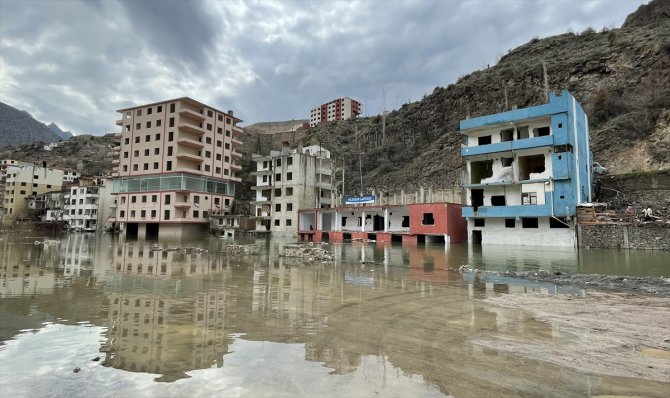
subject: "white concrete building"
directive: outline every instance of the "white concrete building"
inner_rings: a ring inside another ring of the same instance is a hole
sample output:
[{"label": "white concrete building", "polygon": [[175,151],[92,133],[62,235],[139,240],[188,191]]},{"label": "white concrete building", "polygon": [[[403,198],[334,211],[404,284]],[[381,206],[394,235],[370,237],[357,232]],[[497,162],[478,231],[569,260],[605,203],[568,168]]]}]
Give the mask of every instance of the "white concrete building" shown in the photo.
[{"label": "white concrete building", "polygon": [[19,162],[16,165],[6,166],[4,188],[4,214],[11,216],[24,216],[27,209],[27,198],[37,196],[47,192],[58,190],[62,187],[64,180],[64,171],[56,168],[43,167],[33,164]]},{"label": "white concrete building", "polygon": [[280,151],[271,151],[269,156],[253,155],[258,167],[253,173],[256,177],[256,185],[252,187],[256,192],[255,199],[250,203],[255,206],[256,232],[271,232],[282,235],[296,235],[298,228],[298,210],[302,208],[330,208],[334,200],[333,196],[334,192],[333,182],[334,164],[330,157],[330,151],[316,145],[295,149],[290,149],[286,146]]},{"label": "white concrete building", "polygon": [[70,229],[75,229],[87,231],[94,231],[103,227],[105,222],[112,214],[112,205],[111,180],[98,179],[93,181],[93,184],[87,186],[83,185],[73,186],[65,195],[65,203],[64,220],[68,221]]}]

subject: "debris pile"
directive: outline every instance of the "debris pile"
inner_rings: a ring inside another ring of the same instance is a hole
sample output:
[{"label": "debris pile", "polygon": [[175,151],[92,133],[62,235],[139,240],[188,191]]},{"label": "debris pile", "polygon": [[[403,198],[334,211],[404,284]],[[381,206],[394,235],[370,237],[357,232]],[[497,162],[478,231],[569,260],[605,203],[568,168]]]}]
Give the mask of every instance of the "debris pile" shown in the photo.
[{"label": "debris pile", "polygon": [[177,252],[181,254],[207,254],[209,250],[196,247],[186,247],[162,248],[156,245],[155,245],[150,249],[155,252]]},{"label": "debris pile", "polygon": [[34,245],[42,245],[46,247],[47,246],[53,246],[58,245],[62,242],[59,240],[52,240],[46,239],[43,241],[34,241]]},{"label": "debris pile", "polygon": [[230,244],[223,246],[221,253],[232,254],[240,254],[244,255],[259,254],[259,249],[258,245],[254,244],[243,245],[239,244]]},{"label": "debris pile", "polygon": [[311,245],[306,245],[293,244],[289,245],[285,245],[281,255],[285,257],[298,257],[307,259],[309,261],[334,261],[334,257],[330,251]]}]

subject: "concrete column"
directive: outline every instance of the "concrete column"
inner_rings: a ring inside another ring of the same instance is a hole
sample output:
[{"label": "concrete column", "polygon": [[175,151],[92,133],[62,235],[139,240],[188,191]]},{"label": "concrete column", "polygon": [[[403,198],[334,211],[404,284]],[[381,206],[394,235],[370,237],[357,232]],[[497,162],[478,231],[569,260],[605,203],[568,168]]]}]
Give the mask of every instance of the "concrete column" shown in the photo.
[{"label": "concrete column", "polygon": [[340,211],[335,211],[334,221],[332,222],[336,223],[332,226],[332,230],[335,231],[340,231],[341,229],[341,219],[340,221],[341,216],[339,212]]},{"label": "concrete column", "polygon": [[361,231],[364,232],[365,232],[366,219],[366,215],[365,211],[362,211],[361,216],[362,214],[362,220]]},{"label": "concrete column", "polygon": [[385,208],[384,211],[384,232],[386,232],[388,231],[389,219],[389,212],[388,208]]}]

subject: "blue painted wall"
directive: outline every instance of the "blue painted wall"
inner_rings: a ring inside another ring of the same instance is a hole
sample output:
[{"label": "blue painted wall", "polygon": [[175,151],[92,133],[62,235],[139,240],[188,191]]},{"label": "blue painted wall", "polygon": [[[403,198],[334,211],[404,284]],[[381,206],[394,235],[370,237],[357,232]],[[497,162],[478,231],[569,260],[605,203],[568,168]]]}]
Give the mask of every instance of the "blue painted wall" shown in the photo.
[{"label": "blue painted wall", "polygon": [[546,205],[507,206],[495,207],[480,207],[475,215],[473,207],[463,207],[462,211],[463,217],[509,217],[534,216],[538,217],[563,216],[575,216],[577,204],[591,201],[591,171],[592,157],[590,151],[588,120],[583,108],[566,89],[559,95],[552,92],[549,96],[549,103],[542,105],[469,119],[460,121],[460,129],[467,134],[467,130],[521,121],[526,119],[549,116],[551,120],[551,135],[514,141],[462,148],[461,153],[464,158],[477,155],[541,147],[565,146],[566,151],[552,153],[552,175],[554,191],[546,193]]}]

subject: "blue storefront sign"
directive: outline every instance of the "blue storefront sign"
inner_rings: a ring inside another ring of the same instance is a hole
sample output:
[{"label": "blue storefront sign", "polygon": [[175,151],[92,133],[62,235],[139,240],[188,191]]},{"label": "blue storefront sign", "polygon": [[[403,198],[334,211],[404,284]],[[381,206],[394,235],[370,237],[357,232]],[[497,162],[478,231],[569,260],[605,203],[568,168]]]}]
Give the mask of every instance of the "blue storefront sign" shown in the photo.
[{"label": "blue storefront sign", "polygon": [[346,196],[345,199],[345,204],[361,204],[374,203],[375,201],[375,195],[369,195],[365,196]]}]

